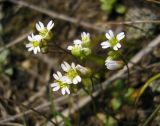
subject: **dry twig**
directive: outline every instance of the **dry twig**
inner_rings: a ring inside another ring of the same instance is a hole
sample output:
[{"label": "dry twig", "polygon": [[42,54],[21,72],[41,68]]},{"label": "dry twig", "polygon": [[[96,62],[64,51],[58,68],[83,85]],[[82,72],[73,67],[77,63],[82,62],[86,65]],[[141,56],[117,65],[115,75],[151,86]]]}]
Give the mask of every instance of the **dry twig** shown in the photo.
[{"label": "dry twig", "polygon": [[[30,4],[24,1],[12,0],[5,0],[11,2],[15,4],[17,4],[24,7],[27,7],[36,11],[40,12],[49,16],[53,18],[55,18],[63,20],[77,25],[85,27],[91,29],[97,30],[101,32],[105,32],[107,27],[108,27],[108,25],[129,25],[134,24],[145,23],[149,23],[160,24],[160,20],[142,20],[130,21],[114,22],[113,21],[107,22],[106,23],[101,25],[102,26],[98,26],[84,21],[80,21],[82,20],[76,18],[70,17],[66,15],[58,13],[52,10],[53,11],[40,7],[39,7],[35,5]],[[105,25],[106,27],[104,27]]]},{"label": "dry twig", "polygon": [[27,32],[21,35],[11,42],[10,42],[6,45],[0,48],[0,52],[15,45],[19,43],[25,39],[26,39],[26,37],[32,32],[30,31],[28,32]]}]

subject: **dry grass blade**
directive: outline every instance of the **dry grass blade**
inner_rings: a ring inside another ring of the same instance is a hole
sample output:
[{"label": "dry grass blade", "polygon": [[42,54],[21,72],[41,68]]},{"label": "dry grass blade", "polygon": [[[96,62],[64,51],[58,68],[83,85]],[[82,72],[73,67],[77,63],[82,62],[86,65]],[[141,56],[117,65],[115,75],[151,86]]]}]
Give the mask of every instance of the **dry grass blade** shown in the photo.
[{"label": "dry grass blade", "polygon": [[154,118],[156,116],[160,109],[160,105],[157,106],[157,107],[153,112],[147,119],[142,126],[149,126],[149,125]]},{"label": "dry grass blade", "polygon": [[0,125],[7,126],[24,126],[24,125],[16,123],[4,123]]},{"label": "dry grass blade", "polygon": [[26,37],[32,32],[30,31],[28,32],[27,32],[21,35],[13,41],[8,43],[8,44],[0,48],[0,52],[4,50],[5,49],[9,48],[19,43],[25,39],[26,39]]},{"label": "dry grass blade", "polygon": [[57,13],[56,12],[52,10],[53,11],[40,7],[39,7],[35,5],[30,4],[24,1],[10,0],[5,0],[11,2],[15,4],[17,4],[24,7],[27,7],[34,10],[47,15],[53,18],[55,18],[63,20],[77,25],[82,26],[86,28],[97,30],[101,32],[105,32],[107,30],[103,27],[96,26],[87,22],[82,21],[78,19],[71,17],[68,16],[63,14]]},{"label": "dry grass blade", "polygon": [[156,0],[148,0],[146,1],[155,3],[160,4],[160,1]]},{"label": "dry grass blade", "polygon": [[[26,111],[22,113],[12,116],[8,117],[4,119],[1,119],[0,121],[0,125],[7,122],[12,121],[25,115],[29,114],[33,112],[32,110],[27,110],[29,111]],[[51,104],[52,103],[49,102],[45,103],[34,108],[32,109],[37,110],[42,110],[42,109],[50,106]],[[55,99],[55,103],[57,104],[62,101],[64,101],[67,97],[68,96],[65,96]]]},{"label": "dry grass blade", "polygon": [[160,20],[144,20],[130,21],[116,22],[110,21],[112,22],[106,22],[106,23],[101,26],[99,26],[92,24],[88,22],[82,21],[76,18],[70,17],[66,15],[58,13],[52,10],[53,11],[40,7],[39,7],[35,5],[30,4],[24,1],[10,0],[5,0],[11,2],[15,4],[21,5],[22,6],[27,7],[31,9],[35,10],[39,12],[47,15],[53,18],[55,18],[63,20],[77,25],[82,26],[86,28],[97,30],[101,32],[105,32],[107,27],[105,29],[104,25],[106,26],[111,25],[129,25],[134,24],[145,23],[149,23],[160,24]]}]

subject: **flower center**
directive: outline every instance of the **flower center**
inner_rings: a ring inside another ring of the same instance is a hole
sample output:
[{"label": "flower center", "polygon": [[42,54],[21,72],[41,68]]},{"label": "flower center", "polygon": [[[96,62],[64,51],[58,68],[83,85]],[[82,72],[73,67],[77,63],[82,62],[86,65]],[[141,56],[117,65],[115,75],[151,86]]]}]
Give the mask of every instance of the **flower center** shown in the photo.
[{"label": "flower center", "polygon": [[45,28],[40,31],[40,35],[43,37],[46,37],[48,33],[48,32],[47,28]]},{"label": "flower center", "polygon": [[32,44],[34,47],[38,47],[39,46],[39,42],[37,41],[33,41]]},{"label": "flower center", "polygon": [[90,41],[89,37],[82,37],[82,40],[85,44],[85,42],[89,42]]},{"label": "flower center", "polygon": [[62,82],[63,81],[57,80],[58,85],[59,83],[60,88],[64,88],[67,87],[67,84]]},{"label": "flower center", "polygon": [[78,75],[76,71],[74,69],[70,69],[67,73],[66,76],[67,74],[67,78],[68,77],[72,80]]},{"label": "flower center", "polygon": [[110,44],[113,48],[118,42],[118,41],[116,37],[114,37],[110,40]]}]

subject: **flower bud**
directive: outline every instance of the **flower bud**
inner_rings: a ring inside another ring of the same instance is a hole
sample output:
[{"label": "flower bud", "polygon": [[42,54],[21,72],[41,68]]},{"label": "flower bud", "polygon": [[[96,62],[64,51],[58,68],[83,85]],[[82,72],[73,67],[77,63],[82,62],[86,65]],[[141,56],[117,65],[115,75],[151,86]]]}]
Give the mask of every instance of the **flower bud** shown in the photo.
[{"label": "flower bud", "polygon": [[82,46],[85,47],[90,48],[91,44],[90,46],[90,34],[88,33],[82,32],[81,34],[82,42]]},{"label": "flower bud", "polygon": [[71,51],[71,52],[74,56],[79,57],[81,53],[81,46],[77,45],[73,46],[73,47]]},{"label": "flower bud", "polygon": [[40,33],[40,34],[43,38],[45,40],[51,40],[51,39],[53,35],[51,31],[46,32],[48,31],[43,31],[41,32]]},{"label": "flower bud", "polygon": [[45,46],[41,47],[41,52],[44,53],[48,53],[48,46]]},{"label": "flower bud", "polygon": [[111,60],[107,59],[105,62],[106,67],[110,70],[117,70],[123,68],[124,64],[125,63],[121,60],[115,61],[116,60]]},{"label": "flower bud", "polygon": [[90,77],[92,73],[91,71],[92,70],[86,67],[80,66],[82,65],[77,65],[76,68],[79,73],[84,77]]},{"label": "flower bud", "polygon": [[83,56],[87,56],[91,54],[91,49],[87,48],[83,48],[82,51],[82,53],[85,55]]}]

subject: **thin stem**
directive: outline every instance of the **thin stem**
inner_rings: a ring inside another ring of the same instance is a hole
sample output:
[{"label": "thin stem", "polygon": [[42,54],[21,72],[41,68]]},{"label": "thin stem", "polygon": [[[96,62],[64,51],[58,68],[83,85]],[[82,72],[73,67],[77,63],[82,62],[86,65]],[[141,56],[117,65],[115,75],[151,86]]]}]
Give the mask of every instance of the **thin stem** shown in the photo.
[{"label": "thin stem", "polygon": [[127,78],[128,82],[127,82],[129,85],[130,76],[130,72],[128,64],[125,58],[120,54],[121,59],[123,60],[127,68],[127,72],[128,78],[127,76],[128,80]]},{"label": "thin stem", "polygon": [[95,88],[94,84],[93,79],[91,76],[90,78],[92,86],[92,92],[94,92]]},{"label": "thin stem", "polygon": [[55,122],[57,125],[58,126],[59,125],[57,119],[57,111],[55,105],[54,98],[53,97],[51,88],[49,88],[49,98],[51,105],[50,105],[52,113],[53,113],[53,117],[55,117]]},{"label": "thin stem", "polygon": [[89,91],[84,88],[86,87],[82,86],[82,88],[86,94],[87,94],[91,97],[92,101],[93,109],[94,115],[96,112],[95,99],[92,94],[93,93],[89,93]]}]

